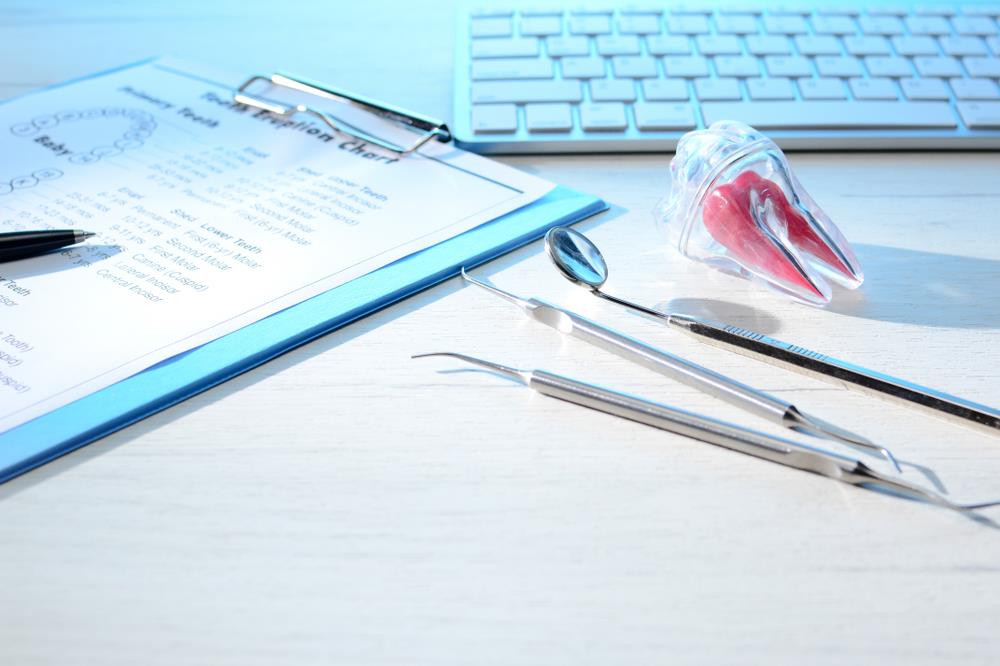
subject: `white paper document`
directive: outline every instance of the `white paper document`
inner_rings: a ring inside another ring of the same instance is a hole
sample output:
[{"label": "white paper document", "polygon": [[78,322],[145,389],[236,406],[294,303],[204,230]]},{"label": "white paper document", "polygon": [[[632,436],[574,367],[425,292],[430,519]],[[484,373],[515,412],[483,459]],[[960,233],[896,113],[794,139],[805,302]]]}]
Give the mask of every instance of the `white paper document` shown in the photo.
[{"label": "white paper document", "polygon": [[552,189],[547,182],[445,144],[430,142],[418,154],[402,157],[341,134],[308,117],[287,119],[230,102],[231,91],[240,81],[157,60],[40,92],[0,105],[0,230],[82,229],[98,234],[84,243],[47,255],[0,264],[0,433],[169,358],[530,203]]}]

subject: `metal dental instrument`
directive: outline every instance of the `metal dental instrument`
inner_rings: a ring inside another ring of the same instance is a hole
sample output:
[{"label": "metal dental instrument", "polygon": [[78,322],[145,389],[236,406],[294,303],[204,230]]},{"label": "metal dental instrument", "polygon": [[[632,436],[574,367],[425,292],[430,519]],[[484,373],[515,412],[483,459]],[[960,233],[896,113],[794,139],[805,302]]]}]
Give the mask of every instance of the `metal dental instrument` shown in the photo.
[{"label": "metal dental instrument", "polygon": [[836,440],[850,446],[876,452],[890,462],[897,471],[901,471],[897,461],[890,451],[858,435],[815,417],[804,414],[792,404],[746,385],[709,369],[648,345],[569,311],[537,299],[523,299],[469,276],[463,268],[461,272],[464,279],[518,306],[533,319],[559,331],[573,336],[684,383],[692,387],[785,427],[815,436]]},{"label": "metal dental instrument", "polygon": [[546,250],[550,258],[564,276],[572,282],[588,287],[596,296],[661,320],[702,342],[855,390],[907,406],[920,408],[935,416],[963,425],[975,427],[1000,436],[1000,410],[865,368],[739,327],[716,324],[678,313],[663,313],[607,294],[600,290],[608,276],[608,267],[598,248],[583,233],[564,227],[550,229],[545,239]]},{"label": "metal dental instrument", "polygon": [[693,413],[544,371],[517,369],[458,353],[437,352],[416,355],[412,358],[444,356],[458,359],[479,366],[516,381],[540,393],[592,409],[686,436],[787,466],[824,476],[856,486],[881,489],[919,499],[961,512],[968,512],[999,505],[1000,501],[974,504],[958,504],[935,492],[873,470],[859,460]]}]

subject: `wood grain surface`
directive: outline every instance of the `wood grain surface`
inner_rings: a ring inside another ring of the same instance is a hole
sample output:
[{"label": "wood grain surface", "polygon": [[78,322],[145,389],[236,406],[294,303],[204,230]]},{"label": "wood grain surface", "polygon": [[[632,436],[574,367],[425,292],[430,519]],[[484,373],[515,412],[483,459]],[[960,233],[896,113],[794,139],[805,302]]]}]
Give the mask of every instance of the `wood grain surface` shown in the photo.
[{"label": "wood grain surface", "polygon": [[[1000,662],[1000,528],[943,510],[836,483],[546,398],[493,376],[441,359],[409,360],[412,353],[451,350],[578,377],[775,433],[777,429],[692,390],[532,322],[503,301],[451,280],[3,486],[0,495],[0,664],[995,664]],[[654,225],[651,210],[668,189],[668,155],[509,157],[505,163],[605,198],[612,210],[579,226],[602,248],[612,270],[607,291],[650,305],[710,316],[991,405],[1000,405],[1000,157],[996,153],[798,154],[790,155],[799,179],[853,242],[868,276],[859,293],[839,293],[828,310],[803,307],[668,253]],[[38,3],[13,0],[0,18],[0,97],[151,55],[174,54],[244,71],[286,69],[445,117],[450,116],[453,6],[440,2]],[[904,461],[927,467],[957,500],[1000,499],[1000,439],[707,346],[595,298],[560,278],[536,242],[479,270],[505,289],[553,301],[768,391],[887,445]]]}]

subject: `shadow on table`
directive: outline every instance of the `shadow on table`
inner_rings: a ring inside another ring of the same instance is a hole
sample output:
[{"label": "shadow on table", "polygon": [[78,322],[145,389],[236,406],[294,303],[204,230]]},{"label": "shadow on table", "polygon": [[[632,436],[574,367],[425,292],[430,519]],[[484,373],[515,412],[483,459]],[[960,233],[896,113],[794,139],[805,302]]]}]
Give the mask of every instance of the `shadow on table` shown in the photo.
[{"label": "shadow on table", "polygon": [[[442,283],[292,350],[167,409],[145,418],[134,424],[80,448],[0,485],[0,502],[23,491],[115,449],[211,404],[339,346],[408,314],[431,304],[464,288],[462,280],[457,277]],[[503,270],[543,252],[543,243],[539,240],[504,255],[486,264],[490,273]],[[607,211],[575,225],[582,230],[591,230],[623,214],[623,209],[613,206]]]},{"label": "shadow on table", "polygon": [[[980,329],[1000,328],[1000,261],[874,245],[859,244],[854,247],[865,273],[865,283],[856,291],[835,288],[832,303],[823,310],[844,316],[926,326]],[[678,312],[717,322],[737,325],[768,335],[780,330],[780,321],[766,312],[743,304],[715,299],[681,298],[657,304],[655,309],[665,312]]]},{"label": "shadow on table", "polygon": [[[845,316],[927,326],[963,328],[1000,328],[1000,261],[874,245],[859,244],[854,247],[865,273],[865,284],[857,291],[838,290],[828,310]],[[994,237],[987,242],[997,242]]]}]

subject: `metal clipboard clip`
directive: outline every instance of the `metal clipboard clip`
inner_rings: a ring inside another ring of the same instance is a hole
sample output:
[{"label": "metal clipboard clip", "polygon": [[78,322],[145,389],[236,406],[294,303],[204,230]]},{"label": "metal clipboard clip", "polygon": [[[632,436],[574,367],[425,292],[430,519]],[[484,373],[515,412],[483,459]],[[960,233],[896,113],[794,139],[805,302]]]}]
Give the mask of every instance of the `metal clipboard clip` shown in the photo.
[{"label": "metal clipboard clip", "polygon": [[[251,77],[241,85],[233,96],[235,102],[267,111],[281,117],[288,117],[298,114],[310,115],[320,120],[336,132],[368,142],[402,156],[412,153],[432,139],[445,143],[452,139],[452,135],[446,124],[440,121],[396,108],[350,93],[282,74],[274,74],[270,76],[256,75]],[[263,83],[300,97],[304,94],[323,100],[328,100],[343,106],[343,113],[339,115],[306,104],[284,101],[249,91]],[[416,134],[416,138],[408,143],[398,142],[375,135],[372,131],[359,126],[359,112],[376,118],[394,134],[403,136]]]}]

